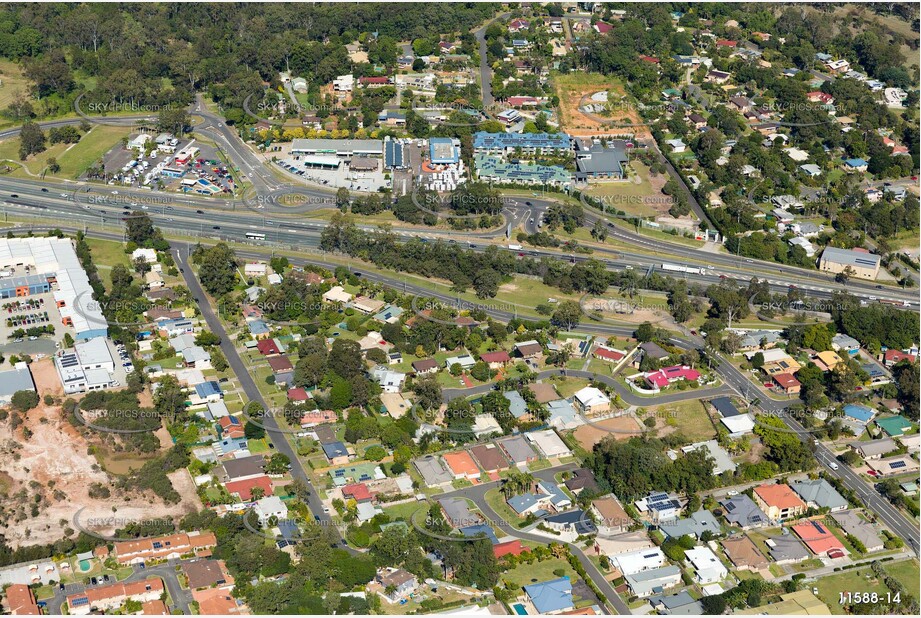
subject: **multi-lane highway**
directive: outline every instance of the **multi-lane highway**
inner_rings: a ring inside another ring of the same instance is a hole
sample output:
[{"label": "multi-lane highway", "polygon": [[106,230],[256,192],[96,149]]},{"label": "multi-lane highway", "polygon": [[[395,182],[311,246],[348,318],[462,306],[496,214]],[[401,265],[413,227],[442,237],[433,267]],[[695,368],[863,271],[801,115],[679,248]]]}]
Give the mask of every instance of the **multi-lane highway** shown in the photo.
[{"label": "multi-lane highway", "polygon": [[[172,196],[156,192],[41,183],[23,179],[0,178],[0,206],[7,215],[70,220],[94,224],[121,225],[121,220],[132,210],[144,209],[157,225],[183,234],[243,241],[248,233],[263,233],[266,242],[297,249],[313,250],[317,247],[325,222],[319,219],[311,221],[302,216],[295,218],[283,215],[284,206],[256,209],[237,201],[228,202],[199,197],[177,197],[175,202],[167,203]],[[558,251],[532,247],[521,251],[526,257],[566,259],[574,263],[597,258],[610,270],[636,269],[644,274],[651,268],[660,270],[662,263],[705,264],[704,272],[678,274],[693,283],[712,284],[729,277],[745,285],[753,276],[768,281],[772,293],[785,294],[793,284],[807,297],[828,300],[835,291],[844,289],[865,299],[875,298],[913,302],[912,309],[918,310],[917,294],[912,291],[851,281],[844,287],[823,273],[773,265],[762,270],[762,263],[745,261],[726,255],[702,252],[678,245],[669,245],[667,251],[658,242],[614,226],[610,232],[625,243],[661,253],[654,254],[599,248],[590,256],[579,254],[566,255]],[[392,232],[406,240],[417,237],[451,242],[461,238],[470,249],[482,250],[504,240],[504,231],[488,234],[393,226]],[[544,205],[533,201],[529,207],[518,199],[508,198],[509,210],[518,212],[512,218],[519,221]],[[322,202],[319,194],[315,203],[327,208],[332,205]],[[376,226],[362,225],[363,229],[374,230]]]}]

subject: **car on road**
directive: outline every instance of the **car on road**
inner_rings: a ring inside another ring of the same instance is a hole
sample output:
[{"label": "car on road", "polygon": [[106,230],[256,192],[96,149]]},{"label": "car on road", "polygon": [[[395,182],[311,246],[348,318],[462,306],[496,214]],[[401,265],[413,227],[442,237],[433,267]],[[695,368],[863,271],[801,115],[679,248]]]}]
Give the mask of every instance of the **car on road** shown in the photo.
[{"label": "car on road", "polygon": [[201,210],[196,210],[196,214],[203,214],[205,213]]},{"label": "car on road", "polygon": [[212,229],[216,230],[220,230],[222,228],[219,226],[212,226]]},{"label": "car on road", "polygon": [[528,201],[527,202],[526,200],[525,205],[530,207],[531,205],[532,207],[532,202]]},{"label": "car on road", "polygon": [[46,188],[41,188],[41,192],[43,192],[47,193],[48,191],[48,189]]},{"label": "car on road", "polygon": [[731,497],[732,496],[736,496],[740,493],[737,491],[732,490],[728,491],[726,495]]},{"label": "car on road", "polygon": [[18,194],[10,194],[10,197],[13,198],[17,198],[19,197]]},{"label": "car on road", "polygon": [[835,462],[829,462],[828,466],[833,470],[837,470],[839,469],[839,465]]}]

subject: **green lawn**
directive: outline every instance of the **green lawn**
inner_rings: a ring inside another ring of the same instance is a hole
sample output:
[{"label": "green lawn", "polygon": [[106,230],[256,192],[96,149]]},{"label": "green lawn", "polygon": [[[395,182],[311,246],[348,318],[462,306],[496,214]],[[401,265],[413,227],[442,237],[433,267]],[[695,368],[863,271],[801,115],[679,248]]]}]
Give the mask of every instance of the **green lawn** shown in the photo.
[{"label": "green lawn", "polygon": [[517,527],[518,523],[523,521],[506,502],[499,488],[494,488],[487,491],[484,497],[490,508],[503,520]]},{"label": "green lawn", "polygon": [[521,564],[500,576],[501,580],[522,586],[554,579],[560,577],[553,572],[559,569],[564,570],[564,576],[568,576],[573,583],[580,579],[566,559],[551,558],[534,564]]},{"label": "green lawn", "polygon": [[119,264],[126,266],[130,269],[131,265],[130,255],[125,253],[123,244],[119,242],[99,239],[87,237],[86,240],[90,248],[93,262],[97,267],[102,278],[107,287],[111,287],[111,280],[110,276],[112,267]]},{"label": "green lawn", "polygon": [[55,175],[63,178],[76,179],[95,162],[101,159],[103,155],[121,142],[122,138],[128,136],[130,132],[129,127],[122,127],[102,125],[93,125],[92,129],[82,137],[78,143],[74,145],[57,159],[62,169]]},{"label": "green lawn", "polygon": [[698,400],[688,400],[682,402],[657,406],[649,412],[670,427],[674,427],[676,432],[680,433],[693,442],[708,440],[716,436],[716,432],[702,402]]},{"label": "green lawn", "polygon": [[885,564],[885,571],[898,581],[917,598],[919,597],[919,581],[921,581],[921,569],[919,569],[919,562],[913,559],[898,562]]},{"label": "green lawn", "polygon": [[840,602],[841,593],[846,592],[856,593],[861,592],[876,592],[884,595],[888,590],[873,574],[871,568],[860,568],[846,571],[820,578],[815,585],[819,590],[818,597],[828,605],[833,614],[845,614],[844,610]]}]

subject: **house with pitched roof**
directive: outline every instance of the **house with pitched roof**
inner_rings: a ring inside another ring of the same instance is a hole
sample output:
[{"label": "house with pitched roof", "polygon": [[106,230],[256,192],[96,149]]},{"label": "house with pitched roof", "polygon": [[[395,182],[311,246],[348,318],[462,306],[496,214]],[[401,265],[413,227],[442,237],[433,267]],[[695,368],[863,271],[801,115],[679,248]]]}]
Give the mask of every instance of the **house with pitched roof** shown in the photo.
[{"label": "house with pitched roof", "polygon": [[772,521],[781,521],[800,516],[805,512],[807,506],[788,485],[778,483],[774,484],[764,485],[753,488],[754,501]]}]

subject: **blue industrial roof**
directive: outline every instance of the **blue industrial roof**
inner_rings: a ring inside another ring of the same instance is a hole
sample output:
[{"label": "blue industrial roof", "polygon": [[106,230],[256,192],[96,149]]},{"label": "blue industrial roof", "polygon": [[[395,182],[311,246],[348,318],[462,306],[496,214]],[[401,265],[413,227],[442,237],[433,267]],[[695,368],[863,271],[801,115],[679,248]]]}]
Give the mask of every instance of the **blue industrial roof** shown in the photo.
[{"label": "blue industrial roof", "polygon": [[474,134],[474,140],[473,145],[474,149],[543,148],[568,149],[572,146],[570,136],[564,133],[551,134],[543,133],[530,134],[526,133],[492,133],[480,131]]}]

